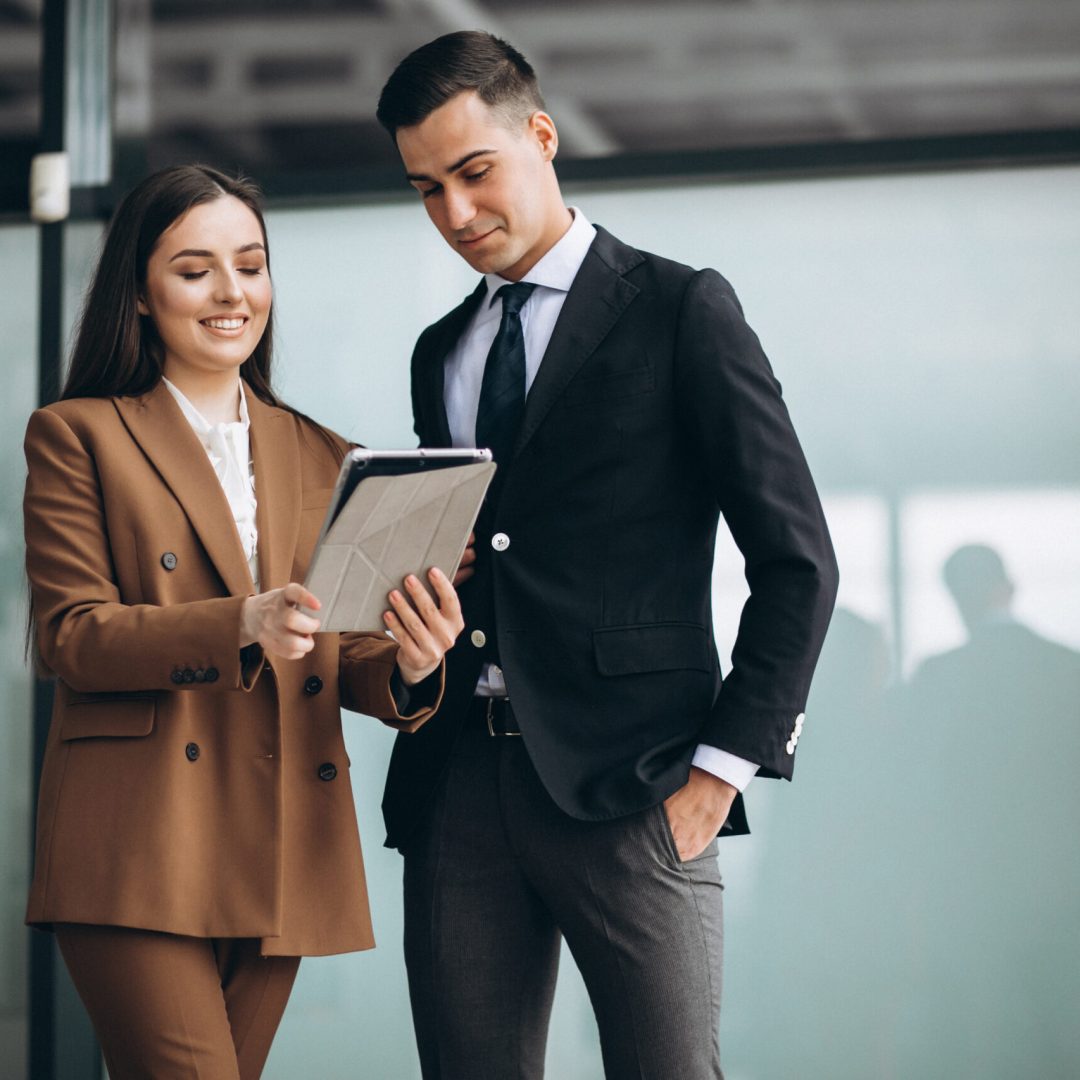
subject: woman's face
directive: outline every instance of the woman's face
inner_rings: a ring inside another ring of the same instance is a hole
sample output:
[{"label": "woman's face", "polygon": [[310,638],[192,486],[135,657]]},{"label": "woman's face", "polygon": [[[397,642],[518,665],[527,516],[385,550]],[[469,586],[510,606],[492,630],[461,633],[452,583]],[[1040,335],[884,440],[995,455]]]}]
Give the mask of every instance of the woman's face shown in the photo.
[{"label": "woman's face", "polygon": [[253,351],[264,333],[271,309],[272,293],[262,232],[256,215],[239,199],[227,195],[196,206],[175,221],[160,237],[148,260],[145,288],[137,306],[140,314],[151,316],[164,347],[164,374],[171,379],[194,375],[202,377],[237,370]]}]

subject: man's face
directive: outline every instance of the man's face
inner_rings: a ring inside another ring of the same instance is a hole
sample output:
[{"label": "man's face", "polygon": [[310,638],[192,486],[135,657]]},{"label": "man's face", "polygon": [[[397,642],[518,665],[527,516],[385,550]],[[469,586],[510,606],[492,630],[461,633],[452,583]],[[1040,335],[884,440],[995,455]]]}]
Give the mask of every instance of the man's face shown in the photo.
[{"label": "man's face", "polygon": [[398,129],[396,139],[409,181],[422,197],[429,216],[449,245],[480,273],[496,273],[510,280],[518,280],[564,234],[570,218],[562,202],[551,163],[558,145],[554,125],[544,112],[536,112],[514,131],[471,90],[457,95],[416,125]]}]

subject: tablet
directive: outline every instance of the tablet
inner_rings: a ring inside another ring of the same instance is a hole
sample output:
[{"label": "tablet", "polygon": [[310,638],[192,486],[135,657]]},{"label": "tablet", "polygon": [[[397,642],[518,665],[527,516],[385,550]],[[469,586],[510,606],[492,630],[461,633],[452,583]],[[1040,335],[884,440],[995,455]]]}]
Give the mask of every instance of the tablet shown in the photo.
[{"label": "tablet", "polygon": [[405,576],[414,574],[426,583],[426,571],[436,565],[452,580],[496,467],[487,449],[384,451],[350,450],[342,465],[304,584],[323,604],[317,616],[323,631],[382,630],[390,589],[402,589]]},{"label": "tablet", "polygon": [[358,447],[349,451],[343,461],[317,544],[320,543],[357,486],[365,477],[402,475],[427,470],[491,462],[493,453],[488,449],[450,449],[372,450]]}]

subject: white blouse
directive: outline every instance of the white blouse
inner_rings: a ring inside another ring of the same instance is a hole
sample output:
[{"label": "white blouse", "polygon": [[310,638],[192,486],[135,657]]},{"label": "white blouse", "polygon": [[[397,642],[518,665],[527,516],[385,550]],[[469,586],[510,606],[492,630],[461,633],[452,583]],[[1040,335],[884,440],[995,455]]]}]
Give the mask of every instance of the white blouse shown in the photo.
[{"label": "white blouse", "polygon": [[253,465],[250,452],[250,420],[245,396],[238,378],[239,408],[239,421],[211,425],[182,392],[164,376],[163,380],[206,451],[228,501],[256,591],[259,589],[257,551],[256,503]]}]

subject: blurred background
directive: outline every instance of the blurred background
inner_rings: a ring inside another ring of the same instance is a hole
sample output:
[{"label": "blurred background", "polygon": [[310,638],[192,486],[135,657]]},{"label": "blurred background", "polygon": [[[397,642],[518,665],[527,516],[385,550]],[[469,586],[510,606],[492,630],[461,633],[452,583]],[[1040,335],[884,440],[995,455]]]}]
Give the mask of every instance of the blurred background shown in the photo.
[{"label": "blurred background", "polygon": [[[23,659],[22,434],[29,411],[52,395],[106,220],[119,195],[152,168],[195,159],[251,173],[267,188],[279,334],[279,388],[290,402],[346,435],[377,447],[412,446],[407,360],[417,333],[473,288],[474,277],[431,228],[372,113],[382,81],[405,52],[444,31],[480,27],[506,36],[533,61],[562,137],[559,168],[568,200],[627,242],[697,266],[714,266],[732,281],[776,369],[825,503],[841,566],[840,600],[811,695],[795,784],[756,780],[747,797],[754,835],[722,843],[727,911],[722,1043],[728,1080],[1070,1079],[1080,1074],[1080,793],[1072,774],[1080,751],[1080,5],[1068,0],[685,0],[668,4],[498,0],[236,0],[226,8],[199,0],[0,0],[0,347],[6,387],[0,402],[0,666],[0,1076],[38,1080],[101,1078],[100,1056],[48,936],[24,929],[36,760],[47,721],[48,688],[35,683]],[[267,1080],[413,1080],[418,1077],[401,954],[400,857],[383,849],[379,802],[392,734],[373,720],[344,716],[379,945],[376,952],[305,962],[266,1071]],[[552,1080],[598,1080],[603,1075],[589,1003],[569,956],[563,964],[547,1061]],[[31,222],[26,182],[33,153],[67,151],[72,179],[70,215],[55,225]],[[721,537],[714,586],[718,646],[728,656],[745,592],[738,552]]]}]

